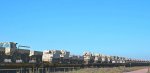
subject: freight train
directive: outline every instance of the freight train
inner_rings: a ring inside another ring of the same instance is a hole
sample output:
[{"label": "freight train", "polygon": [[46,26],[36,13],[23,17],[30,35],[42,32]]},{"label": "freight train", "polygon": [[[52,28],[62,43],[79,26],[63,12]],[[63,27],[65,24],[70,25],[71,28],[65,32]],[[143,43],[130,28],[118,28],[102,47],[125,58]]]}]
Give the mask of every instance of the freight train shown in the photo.
[{"label": "freight train", "polygon": [[34,51],[26,49],[21,49],[21,47],[26,47],[24,46],[18,46],[17,48],[17,43],[13,42],[0,42],[0,63],[35,63],[42,62],[42,55],[43,53],[39,51]]},{"label": "freight train", "polygon": [[110,56],[97,53],[94,54],[90,52],[84,52],[83,55],[71,55],[69,51],[63,50],[46,50],[42,52],[38,51],[34,51],[26,49],[22,49],[19,47],[26,47],[24,46],[18,46],[17,48],[17,43],[13,42],[1,42],[0,45],[0,63],[29,63],[27,64],[34,63],[38,64],[41,63],[58,64],[69,64],[67,65],[74,64],[86,65],[93,64],[104,64],[102,65],[109,64],[128,64],[132,63],[141,64],[149,64],[150,62],[150,61],[134,59],[122,57],[116,56]]}]

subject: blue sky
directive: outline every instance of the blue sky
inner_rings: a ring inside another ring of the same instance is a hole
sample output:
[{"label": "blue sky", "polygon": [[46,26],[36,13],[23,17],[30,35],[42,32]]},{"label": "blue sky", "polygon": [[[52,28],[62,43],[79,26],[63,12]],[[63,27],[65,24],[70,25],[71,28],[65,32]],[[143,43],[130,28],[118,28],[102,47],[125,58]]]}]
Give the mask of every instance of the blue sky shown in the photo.
[{"label": "blue sky", "polygon": [[40,50],[40,51],[48,49],[64,49],[69,51],[73,54],[79,54],[81,55],[84,51],[88,51],[101,53],[111,55],[115,55],[135,58],[150,59],[150,31],[150,0],[41,0],[43,1],[37,0],[0,0],[0,41],[12,41],[17,42],[23,45],[27,45],[31,46],[33,50]]}]

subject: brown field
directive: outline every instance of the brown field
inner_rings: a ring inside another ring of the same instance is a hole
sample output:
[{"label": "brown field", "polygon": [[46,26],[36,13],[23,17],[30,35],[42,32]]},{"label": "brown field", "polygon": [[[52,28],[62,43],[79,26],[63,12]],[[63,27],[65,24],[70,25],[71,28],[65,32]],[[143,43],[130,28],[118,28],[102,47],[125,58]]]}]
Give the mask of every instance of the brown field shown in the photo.
[{"label": "brown field", "polygon": [[113,68],[86,68],[82,69],[69,72],[66,73],[120,73],[132,71],[142,69],[147,67],[115,67]]}]

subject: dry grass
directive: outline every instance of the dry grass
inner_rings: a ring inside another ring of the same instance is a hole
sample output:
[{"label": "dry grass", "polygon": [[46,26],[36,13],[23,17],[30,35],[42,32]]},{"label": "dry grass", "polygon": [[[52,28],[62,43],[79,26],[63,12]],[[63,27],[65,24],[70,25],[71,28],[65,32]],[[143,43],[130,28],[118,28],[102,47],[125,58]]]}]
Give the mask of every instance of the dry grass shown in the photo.
[{"label": "dry grass", "polygon": [[146,67],[130,67],[132,68],[126,67],[128,68],[122,67],[116,67],[112,68],[86,68],[74,71],[68,72],[66,73],[120,73],[132,71],[145,68]]}]

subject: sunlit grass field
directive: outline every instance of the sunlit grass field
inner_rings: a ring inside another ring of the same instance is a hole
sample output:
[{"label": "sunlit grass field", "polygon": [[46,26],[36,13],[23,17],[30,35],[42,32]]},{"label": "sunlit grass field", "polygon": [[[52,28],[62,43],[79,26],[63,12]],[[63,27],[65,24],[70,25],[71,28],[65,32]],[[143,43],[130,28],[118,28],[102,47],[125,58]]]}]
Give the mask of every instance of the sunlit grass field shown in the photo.
[{"label": "sunlit grass field", "polygon": [[120,73],[132,71],[145,68],[146,67],[114,67],[112,68],[86,68],[73,71],[67,72],[68,73]]}]

